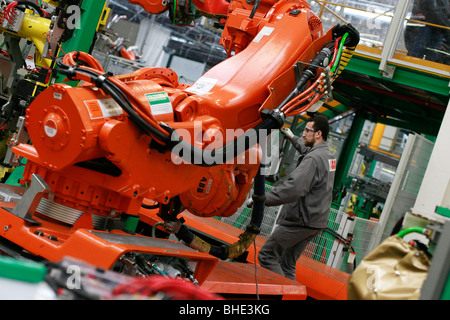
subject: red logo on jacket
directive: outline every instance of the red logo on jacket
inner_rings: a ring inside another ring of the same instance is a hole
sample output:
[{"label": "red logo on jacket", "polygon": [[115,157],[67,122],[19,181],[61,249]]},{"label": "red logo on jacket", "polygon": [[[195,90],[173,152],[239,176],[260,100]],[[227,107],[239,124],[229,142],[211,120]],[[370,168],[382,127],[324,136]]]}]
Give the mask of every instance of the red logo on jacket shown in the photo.
[{"label": "red logo on jacket", "polygon": [[329,162],[329,170],[331,171],[335,171],[336,169],[336,159],[330,159],[328,160]]}]

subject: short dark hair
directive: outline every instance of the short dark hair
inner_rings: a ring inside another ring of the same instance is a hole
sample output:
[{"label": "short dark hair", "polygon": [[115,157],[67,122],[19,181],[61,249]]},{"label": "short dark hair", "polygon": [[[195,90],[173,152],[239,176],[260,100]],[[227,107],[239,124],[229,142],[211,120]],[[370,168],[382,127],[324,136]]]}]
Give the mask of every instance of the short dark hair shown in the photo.
[{"label": "short dark hair", "polygon": [[313,122],[313,127],[315,130],[319,130],[322,132],[322,136],[325,141],[326,141],[329,133],[329,125],[328,118],[325,116],[321,114],[320,114],[308,119],[307,122]]}]

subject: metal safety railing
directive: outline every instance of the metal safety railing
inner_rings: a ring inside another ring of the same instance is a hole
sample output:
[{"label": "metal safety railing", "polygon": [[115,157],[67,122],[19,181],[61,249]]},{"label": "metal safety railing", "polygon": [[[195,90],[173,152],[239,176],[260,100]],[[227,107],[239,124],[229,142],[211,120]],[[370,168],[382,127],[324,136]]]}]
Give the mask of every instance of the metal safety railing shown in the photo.
[{"label": "metal safety railing", "polygon": [[116,75],[125,74],[129,74],[139,69],[147,67],[145,64],[139,62],[133,61],[116,56],[106,54],[97,50],[93,50],[92,54],[99,62],[102,66],[105,72],[112,73],[110,74]]},{"label": "metal safety railing", "polygon": [[338,23],[350,23],[360,31],[361,40],[355,52],[380,59],[379,69],[384,77],[392,77],[394,70],[392,64],[400,65],[447,76],[449,71],[448,64],[450,54],[448,44],[443,43],[444,49],[438,49],[441,56],[431,55],[417,58],[409,55],[409,45],[415,41],[410,39],[408,26],[415,25],[421,27],[433,27],[447,34],[450,33],[450,27],[428,21],[418,20],[412,15],[414,0],[383,0],[369,1],[335,0],[331,1],[323,0],[311,0],[310,3],[313,10],[321,19],[326,30]]}]

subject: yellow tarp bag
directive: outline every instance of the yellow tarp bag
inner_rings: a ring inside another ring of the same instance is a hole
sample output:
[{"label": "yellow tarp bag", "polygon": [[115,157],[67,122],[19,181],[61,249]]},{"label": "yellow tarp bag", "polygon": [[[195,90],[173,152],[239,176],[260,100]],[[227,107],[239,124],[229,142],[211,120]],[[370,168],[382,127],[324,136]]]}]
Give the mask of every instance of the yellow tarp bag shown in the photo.
[{"label": "yellow tarp bag", "polygon": [[386,239],[376,248],[364,258],[352,274],[348,282],[347,288],[349,300],[412,300],[419,299],[422,285],[427,276],[428,271],[430,264],[430,260],[424,252],[408,243],[397,235],[395,235]]}]

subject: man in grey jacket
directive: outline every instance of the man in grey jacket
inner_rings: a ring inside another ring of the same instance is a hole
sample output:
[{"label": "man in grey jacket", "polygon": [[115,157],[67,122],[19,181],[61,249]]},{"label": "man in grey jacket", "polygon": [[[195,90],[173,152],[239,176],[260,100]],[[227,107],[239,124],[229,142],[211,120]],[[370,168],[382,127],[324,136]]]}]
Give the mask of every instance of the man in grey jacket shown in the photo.
[{"label": "man in grey jacket", "polygon": [[265,206],[283,206],[277,221],[278,225],[259,252],[258,259],[261,266],[273,271],[286,277],[295,280],[296,262],[309,242],[324,228],[326,228],[332,199],[332,192],[336,167],[335,155],[330,151],[326,142],[329,131],[328,119],[321,114],[307,120],[306,125],[301,138],[293,135],[289,129],[281,130],[300,153],[300,158],[296,167],[274,190],[266,194]]}]

